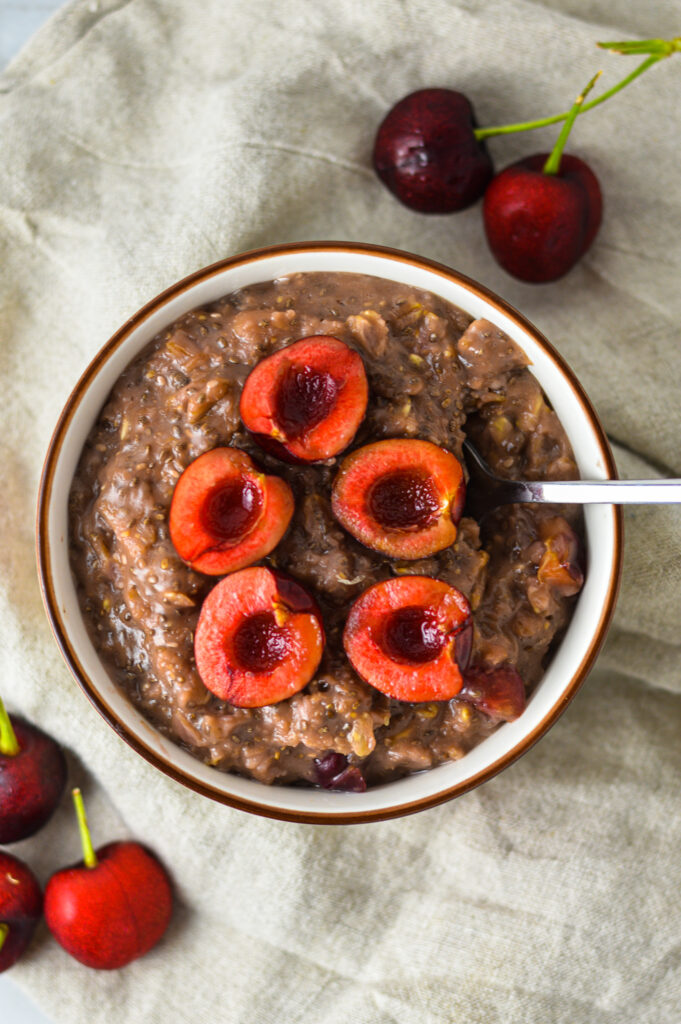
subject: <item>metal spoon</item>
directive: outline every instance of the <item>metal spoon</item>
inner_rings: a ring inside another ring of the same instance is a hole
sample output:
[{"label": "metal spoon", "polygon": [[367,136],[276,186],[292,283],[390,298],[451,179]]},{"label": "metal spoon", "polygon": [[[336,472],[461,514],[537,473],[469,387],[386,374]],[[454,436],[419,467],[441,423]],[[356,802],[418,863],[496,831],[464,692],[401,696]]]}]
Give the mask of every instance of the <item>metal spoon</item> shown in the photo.
[{"label": "metal spoon", "polygon": [[583,481],[519,481],[503,479],[494,473],[474,446],[469,440],[465,440],[463,446],[470,478],[467,490],[465,513],[479,520],[501,505],[515,503],[540,502],[562,504],[619,504],[681,503],[681,479]]}]

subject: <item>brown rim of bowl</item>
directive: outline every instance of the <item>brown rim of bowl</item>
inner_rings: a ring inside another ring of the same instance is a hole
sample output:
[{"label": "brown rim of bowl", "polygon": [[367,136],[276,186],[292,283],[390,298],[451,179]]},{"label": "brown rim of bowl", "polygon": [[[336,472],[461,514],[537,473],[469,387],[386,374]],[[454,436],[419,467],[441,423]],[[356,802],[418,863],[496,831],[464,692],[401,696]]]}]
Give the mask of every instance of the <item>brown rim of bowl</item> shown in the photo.
[{"label": "brown rim of bowl", "polygon": [[417,266],[464,285],[499,310],[531,335],[557,365],[576,393],[585,415],[597,437],[608,478],[617,478],[615,463],[605,432],[584,390],[572,370],[548,340],[517,310],[480,284],[442,264],[401,250],[363,243],[315,241],[274,245],[241,253],[200,269],[166,289],[135,313],[101,348],[83,373],[65,404],[50,441],[41,477],[38,501],[36,534],[39,581],[48,618],[57,643],[71,672],[91,702],[115,732],[139,754],[169,777],[195,791],[232,807],[274,819],[316,824],[350,824],[390,819],[433,807],[471,790],[491,778],[519,758],[550,728],[566,708],[583,683],[602,645],[614,611],[622,572],[623,519],[621,509],[613,505],[614,533],[614,557],[606,600],[589,648],[562,697],[536,727],[512,750],[472,777],[438,793],[411,802],[363,812],[343,811],[336,813],[289,811],[224,793],[201,781],[189,778],[132,734],[101,697],[85,672],[63,626],[53,585],[47,524],[47,511],[50,502],[56,461],[72,418],[90,383],[106,360],[143,321],[168,301],[197,283],[229,268],[283,254],[321,251],[346,252],[374,255]]}]

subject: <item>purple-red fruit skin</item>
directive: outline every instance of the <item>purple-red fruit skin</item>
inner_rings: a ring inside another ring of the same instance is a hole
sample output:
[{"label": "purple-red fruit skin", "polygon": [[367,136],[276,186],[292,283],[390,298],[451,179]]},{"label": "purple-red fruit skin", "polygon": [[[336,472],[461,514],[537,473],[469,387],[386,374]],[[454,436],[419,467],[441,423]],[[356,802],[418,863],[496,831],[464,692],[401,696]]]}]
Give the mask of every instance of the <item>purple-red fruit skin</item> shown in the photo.
[{"label": "purple-red fruit skin", "polygon": [[463,93],[441,88],[430,88],[414,92],[405,97],[390,110],[379,127],[374,144],[373,162],[376,172],[387,187],[403,204],[416,211],[427,213],[447,213],[465,209],[482,196],[493,174],[493,166],[485,145],[474,137],[476,123],[472,106]]},{"label": "purple-red fruit skin", "polygon": [[67,774],[66,760],[61,749],[55,741],[41,730],[19,718],[12,717],[12,725],[21,750],[14,756],[0,754],[0,843],[9,844],[31,836],[47,822],[58,804],[65,785]]},{"label": "purple-red fruit skin", "polygon": [[365,779],[361,771],[357,766],[349,765],[346,755],[335,752],[329,752],[321,758],[315,760],[316,775],[318,784],[323,788],[331,790],[343,791],[364,792],[367,788]]},{"label": "purple-red fruit skin", "polygon": [[0,923],[8,926],[8,931],[0,950],[0,972],[7,970],[18,960],[28,945],[42,913],[43,898],[39,883],[24,861],[0,850]]},{"label": "purple-red fruit skin", "polygon": [[520,280],[532,283],[544,283],[558,279],[568,272],[592,244],[602,220],[602,196],[598,179],[586,163],[577,157],[563,154],[558,174],[542,173],[549,153],[533,155],[515,163],[495,176],[485,194],[483,213],[486,235],[492,253],[503,268]]}]

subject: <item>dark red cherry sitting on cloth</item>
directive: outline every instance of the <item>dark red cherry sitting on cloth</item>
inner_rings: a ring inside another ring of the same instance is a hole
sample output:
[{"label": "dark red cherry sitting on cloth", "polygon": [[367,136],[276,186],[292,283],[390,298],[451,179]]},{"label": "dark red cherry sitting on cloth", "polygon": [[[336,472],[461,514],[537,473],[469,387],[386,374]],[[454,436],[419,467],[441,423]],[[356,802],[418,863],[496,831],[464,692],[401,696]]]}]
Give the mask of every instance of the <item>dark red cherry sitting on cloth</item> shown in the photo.
[{"label": "dark red cherry sitting on cloth", "polygon": [[47,822],[58,804],[65,785],[67,774],[66,760],[61,749],[53,739],[36,727],[20,718],[10,719],[0,699],[0,843],[8,844],[31,836]]},{"label": "dark red cherry sitting on cloth", "polygon": [[197,458],[183,472],[176,485],[171,504],[169,520],[170,535],[178,554],[196,570],[209,575],[222,575],[246,566],[270,553],[286,531],[294,510],[293,494],[288,484],[282,478],[263,474],[245,452],[235,448],[224,447],[210,450]]},{"label": "dark red cherry sitting on cloth", "polygon": [[412,702],[447,700],[457,695],[462,687],[462,671],[470,650],[471,609],[465,596],[457,589],[442,581],[422,576],[403,576],[373,585],[359,597],[350,610],[343,637],[346,654],[359,675],[378,690],[395,699]]},{"label": "dark red cherry sitting on cloth", "polygon": [[378,129],[373,150],[373,164],[378,175],[391,192],[409,208],[426,213],[446,213],[464,209],[482,196],[493,172],[492,163],[484,143],[477,141],[474,132],[476,123],[471,103],[462,93],[442,88],[428,88],[411,93],[400,101],[390,110]]},{"label": "dark red cherry sitting on cloth", "polygon": [[338,454],[350,444],[365,414],[368,398],[368,385],[363,363],[359,354],[337,338],[326,336],[312,336],[298,341],[272,354],[258,363],[246,379],[240,401],[240,412],[243,423],[262,447],[286,461],[309,462],[323,461]]},{"label": "dark red cherry sitting on cloth", "polygon": [[77,960],[89,967],[108,970],[119,968],[144,955],[160,940],[168,925],[172,910],[172,891],[167,873],[155,856],[138,843],[130,841],[114,842],[94,851],[79,790],[74,790],[73,795],[80,827],[84,858],[83,862],[57,872],[49,879],[45,892],[45,916],[48,927],[62,947]]},{"label": "dark red cherry sitting on cloth", "polygon": [[319,609],[304,589],[289,577],[264,567],[252,567],[230,575],[218,583],[204,601],[195,634],[195,656],[198,672],[205,686],[218,697],[240,707],[259,707],[279,702],[298,692],[313,678],[322,656],[324,636]]},{"label": "dark red cherry sitting on cloth", "polygon": [[519,279],[533,283],[552,282],[567,273],[588,249],[596,236],[602,217],[602,196],[598,180],[588,165],[577,157],[564,155],[563,150],[572,126],[585,98],[598,76],[594,77],[573,105],[551,153],[534,154],[508,167],[494,178],[485,195],[483,213],[486,235],[493,254],[502,267]]},{"label": "dark red cherry sitting on cloth", "polygon": [[575,156],[563,155],[559,172],[551,176],[543,171],[550,154],[544,153],[530,156],[508,167],[494,178],[485,195],[484,206],[484,221],[487,238],[493,254],[502,267],[515,277],[527,282],[542,283],[555,280],[566,274],[590,247],[601,223],[602,211],[602,197],[598,180],[587,164]]},{"label": "dark red cherry sitting on cloth", "polygon": [[0,850],[0,972],[8,969],[18,960],[28,945],[42,913],[43,899],[39,883],[27,865],[18,858]]}]

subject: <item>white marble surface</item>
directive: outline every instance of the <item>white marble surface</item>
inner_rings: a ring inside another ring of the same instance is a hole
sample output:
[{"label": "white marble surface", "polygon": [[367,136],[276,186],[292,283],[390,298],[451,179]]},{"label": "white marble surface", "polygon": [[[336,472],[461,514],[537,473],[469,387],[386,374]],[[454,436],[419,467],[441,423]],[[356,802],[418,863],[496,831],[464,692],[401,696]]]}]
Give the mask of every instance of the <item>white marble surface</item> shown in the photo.
[{"label": "white marble surface", "polygon": [[[0,71],[4,68],[30,37],[61,4],[61,0],[0,0]],[[11,979],[9,972],[0,976],[0,1024],[53,1024],[52,1020],[44,1015],[24,994]]]}]

